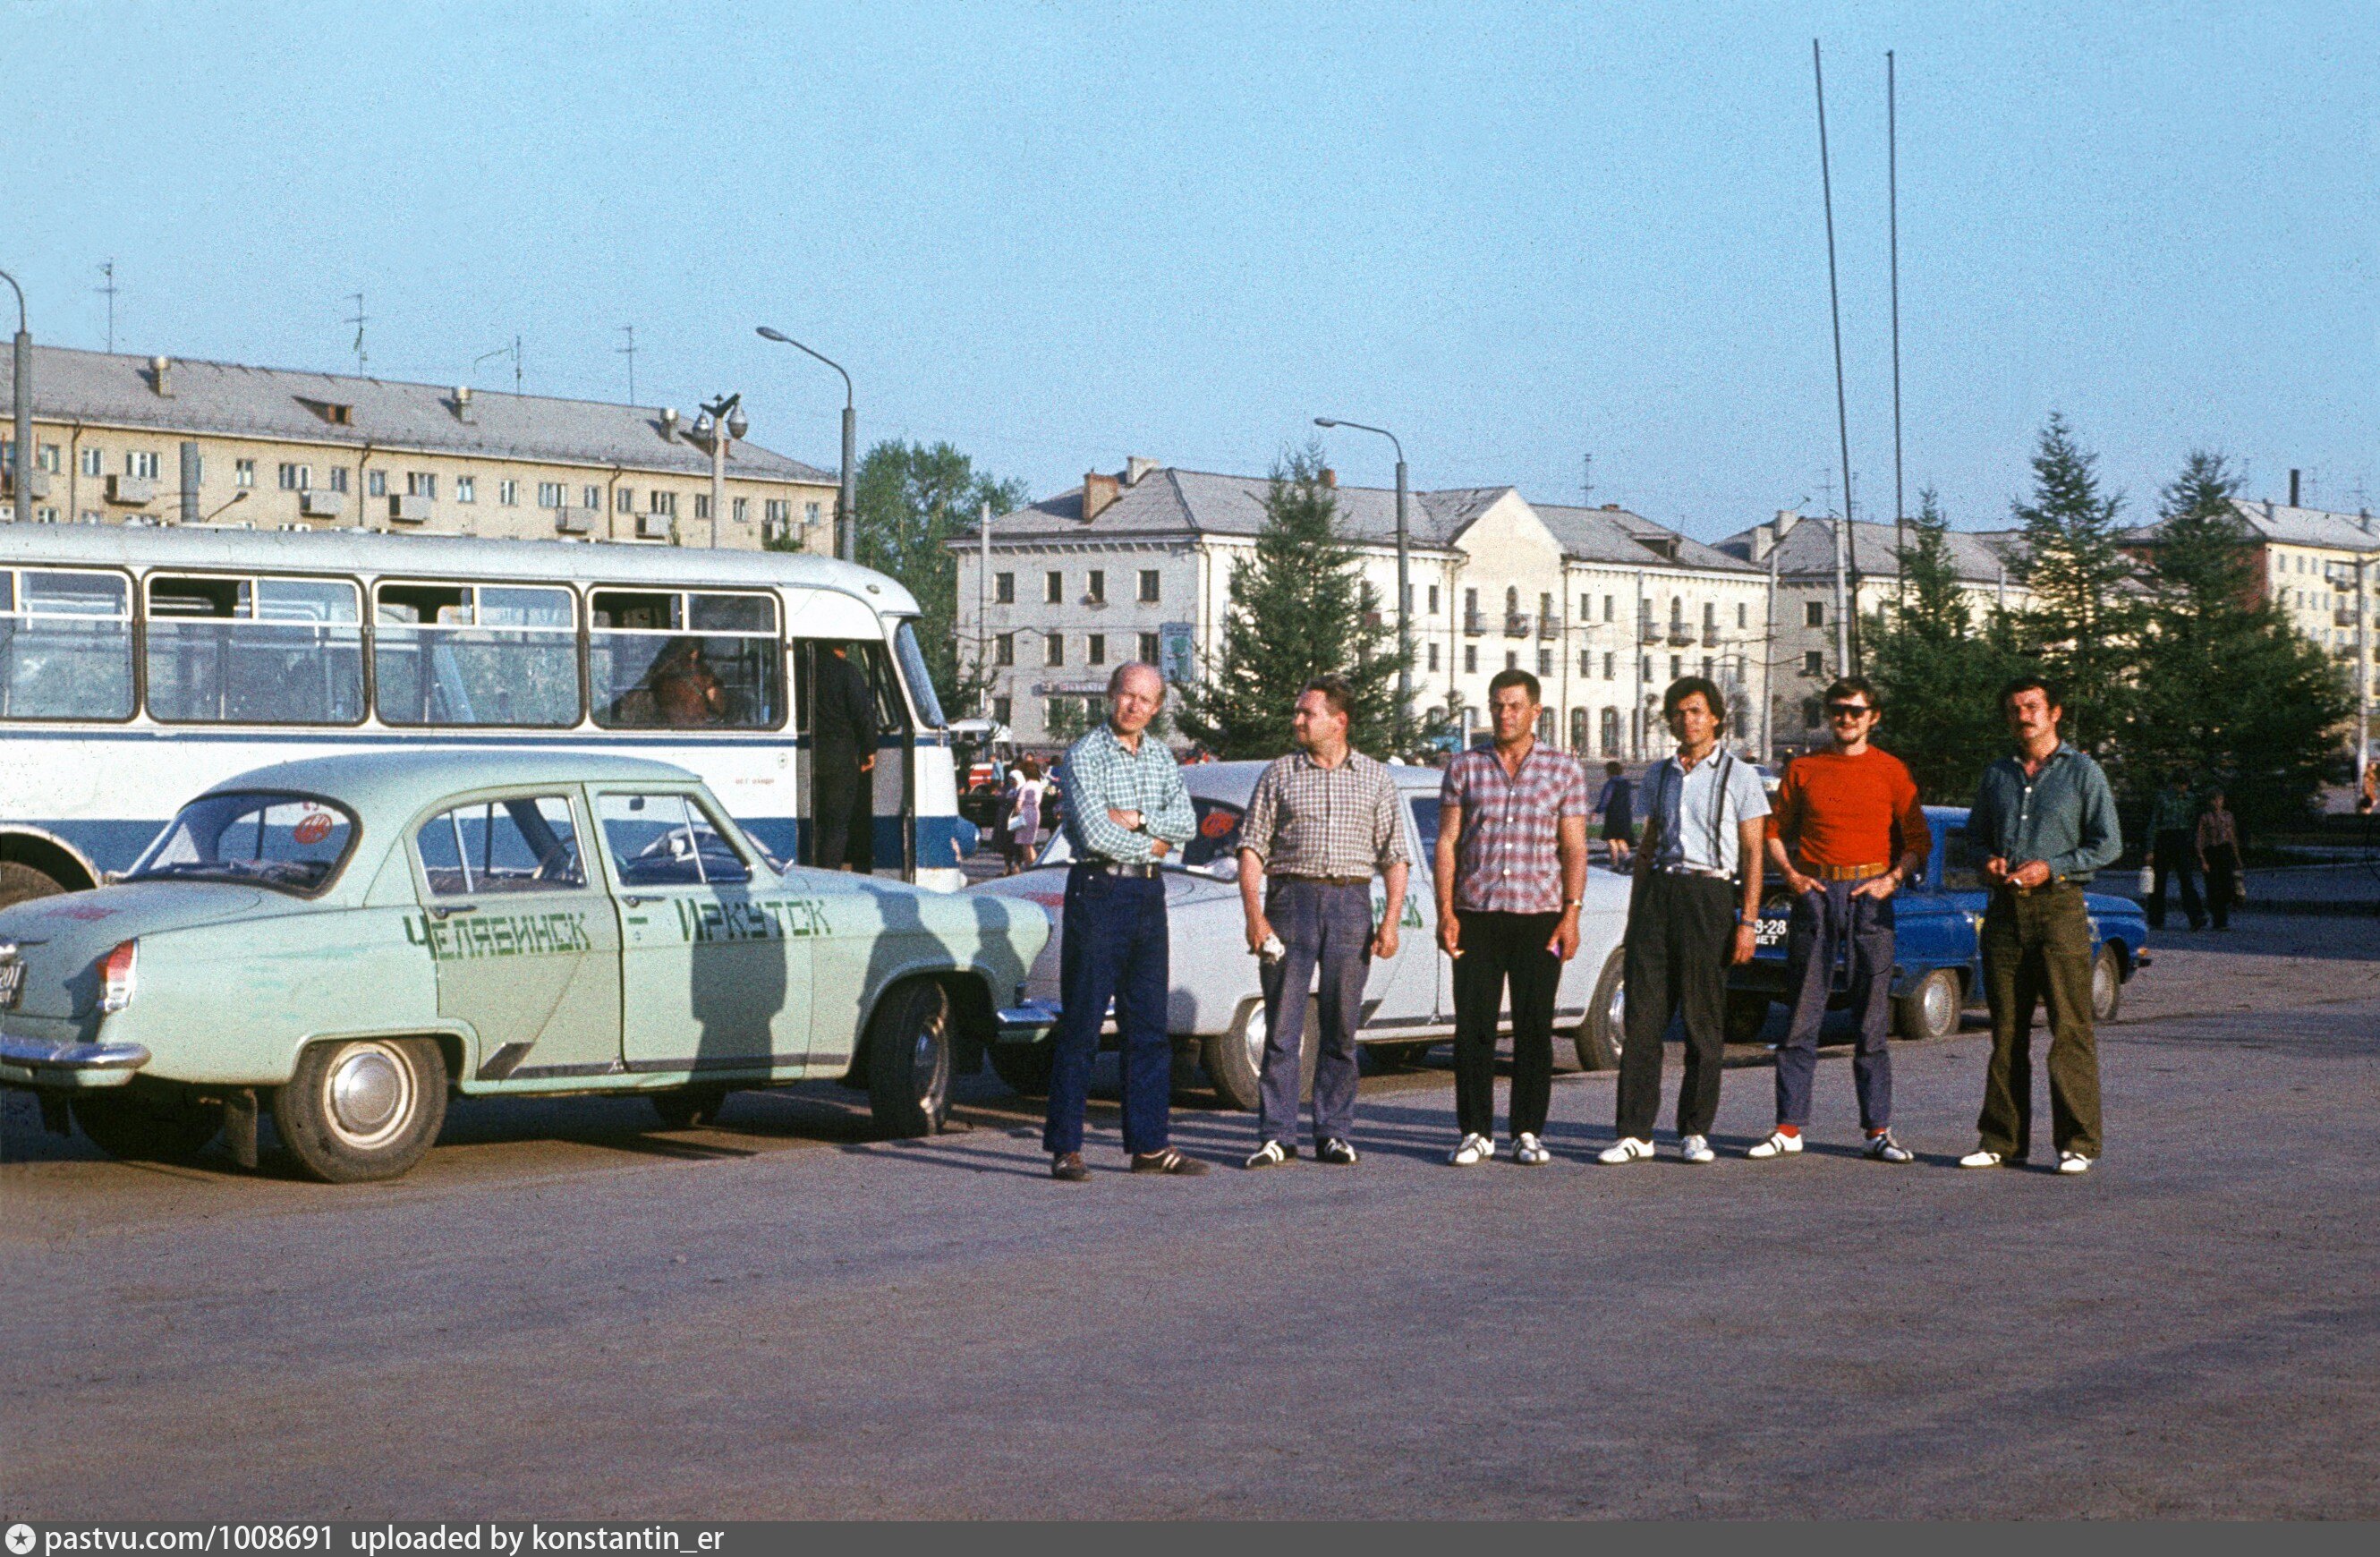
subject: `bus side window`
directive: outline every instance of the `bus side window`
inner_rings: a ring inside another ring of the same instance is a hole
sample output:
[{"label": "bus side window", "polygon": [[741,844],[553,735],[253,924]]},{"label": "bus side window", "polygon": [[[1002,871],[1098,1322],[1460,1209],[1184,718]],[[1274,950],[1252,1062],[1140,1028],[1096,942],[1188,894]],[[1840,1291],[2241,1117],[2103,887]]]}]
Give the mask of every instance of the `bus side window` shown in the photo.
[{"label": "bus side window", "polygon": [[6,592],[0,600],[0,719],[124,721],[133,714],[133,647],[129,585],[120,575],[26,569],[0,572]]}]

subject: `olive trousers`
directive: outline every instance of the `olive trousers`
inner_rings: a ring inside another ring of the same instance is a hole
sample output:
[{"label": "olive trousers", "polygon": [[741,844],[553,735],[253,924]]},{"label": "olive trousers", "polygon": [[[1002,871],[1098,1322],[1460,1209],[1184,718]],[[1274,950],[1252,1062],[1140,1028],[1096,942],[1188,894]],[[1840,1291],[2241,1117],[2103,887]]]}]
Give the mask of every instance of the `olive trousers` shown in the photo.
[{"label": "olive trousers", "polygon": [[2046,1002],[2052,1033],[2047,1057],[2055,1148],[2097,1159],[2102,1150],[2099,1079],[2091,998],[2091,936],[2081,885],[2062,882],[2026,893],[2005,887],[1993,891],[1981,930],[1981,950],[1994,1038],[1978,1126],[1981,1149],[2019,1160],[2029,1153],[2032,1097],[2031,1031],[2036,1011]]}]

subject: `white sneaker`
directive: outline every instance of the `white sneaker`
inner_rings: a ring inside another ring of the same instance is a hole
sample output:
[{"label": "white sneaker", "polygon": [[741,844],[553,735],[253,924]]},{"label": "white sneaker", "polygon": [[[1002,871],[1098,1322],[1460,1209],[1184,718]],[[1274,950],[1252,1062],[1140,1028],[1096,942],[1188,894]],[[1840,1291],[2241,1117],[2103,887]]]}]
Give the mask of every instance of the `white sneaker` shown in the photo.
[{"label": "white sneaker", "polygon": [[1633,1137],[1623,1137],[1598,1154],[1597,1161],[1603,1164],[1615,1165],[1649,1160],[1654,1156],[1653,1143],[1647,1139]]},{"label": "white sneaker", "polygon": [[1701,1135],[1690,1135],[1682,1137],[1679,1143],[1679,1151],[1682,1161],[1689,1163],[1705,1164],[1715,1162],[1716,1154],[1710,1146],[1706,1137]]},{"label": "white sneaker", "polygon": [[1993,1168],[2002,1165],[2004,1159],[2002,1153],[1980,1149],[1961,1158],[1958,1162],[1959,1167],[1964,1169],[1979,1169]]},{"label": "white sneaker", "polygon": [[1867,1137],[1864,1147],[1864,1154],[1870,1159],[1896,1164],[1907,1163],[1914,1161],[1914,1153],[1900,1144],[1888,1128]]},{"label": "white sneaker", "polygon": [[1512,1150],[1514,1161],[1521,1165],[1543,1165],[1551,1162],[1551,1154],[1541,1143],[1537,1136],[1524,1131],[1514,1137]]},{"label": "white sneaker", "polygon": [[1463,1166],[1475,1165],[1492,1159],[1495,1150],[1491,1138],[1476,1134],[1466,1134],[1448,1160],[1451,1165]]},{"label": "white sneaker", "polygon": [[2079,1174],[2088,1173],[2094,1165],[2094,1159],[2075,1151],[2062,1151],[2059,1155],[2058,1172],[2064,1174]]},{"label": "white sneaker", "polygon": [[1745,1155],[1753,1160],[1767,1160],[1802,1153],[1805,1146],[1800,1133],[1789,1135],[1780,1130],[1773,1133],[1763,1141],[1748,1149]]}]

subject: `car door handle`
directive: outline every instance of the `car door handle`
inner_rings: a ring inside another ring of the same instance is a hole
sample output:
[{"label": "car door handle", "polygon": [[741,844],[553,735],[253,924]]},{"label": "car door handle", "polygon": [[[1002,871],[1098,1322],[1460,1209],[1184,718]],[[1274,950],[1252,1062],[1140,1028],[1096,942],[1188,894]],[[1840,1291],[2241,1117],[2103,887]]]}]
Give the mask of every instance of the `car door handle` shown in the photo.
[{"label": "car door handle", "polygon": [[443,919],[448,918],[474,914],[479,911],[479,906],[475,904],[435,906],[430,911],[433,918]]},{"label": "car door handle", "polygon": [[636,894],[627,894],[623,896],[621,900],[624,905],[629,906],[641,906],[646,900],[643,896]]}]

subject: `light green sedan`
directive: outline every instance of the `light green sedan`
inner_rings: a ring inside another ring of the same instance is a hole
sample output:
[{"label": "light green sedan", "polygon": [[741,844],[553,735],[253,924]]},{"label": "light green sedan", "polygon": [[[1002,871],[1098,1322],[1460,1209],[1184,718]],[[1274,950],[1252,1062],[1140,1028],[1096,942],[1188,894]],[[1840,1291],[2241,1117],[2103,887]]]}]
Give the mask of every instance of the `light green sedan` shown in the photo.
[{"label": "light green sedan", "polygon": [[36,1090],[51,1129],[77,1123],[104,1150],[127,1157],[187,1157],[226,1131],[235,1156],[253,1166],[261,1110],[305,1172],[330,1182],[392,1177],[418,1162],[438,1136],[449,1095],[641,1091],[674,1127],[708,1120],[730,1090],[829,1077],[865,1087],[886,1134],[919,1136],[941,1125],[953,1076],[974,1072],[1050,930],[1037,905],[772,864],[692,774],[660,762],[563,753],[430,750],[314,759],[258,770],[225,782],[188,803],[119,883],[0,909],[0,1084]]}]

